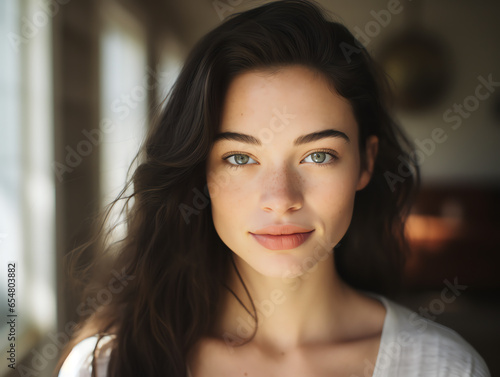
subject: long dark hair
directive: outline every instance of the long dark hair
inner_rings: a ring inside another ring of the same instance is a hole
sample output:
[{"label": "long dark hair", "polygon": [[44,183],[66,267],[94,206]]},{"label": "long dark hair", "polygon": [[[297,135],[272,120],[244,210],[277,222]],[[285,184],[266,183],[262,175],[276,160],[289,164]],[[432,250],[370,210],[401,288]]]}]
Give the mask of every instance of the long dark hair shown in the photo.
[{"label": "long dark hair", "polygon": [[[123,194],[113,204],[127,202],[126,217],[127,234],[124,239],[112,245],[111,264],[114,271],[123,271],[126,276],[133,276],[121,292],[92,316],[92,328],[101,333],[112,332],[116,337],[109,366],[109,376],[186,376],[186,354],[200,338],[211,333],[224,289],[229,268],[233,268],[230,250],[219,238],[213,224],[206,180],[205,164],[220,121],[226,88],[235,76],[250,69],[277,69],[292,65],[302,65],[322,74],[326,81],[351,103],[359,127],[361,162],[365,162],[365,144],[369,135],[379,137],[379,150],[370,184],[356,194],[352,222],[335,253],[335,265],[341,277],[351,286],[384,294],[397,288],[408,248],[404,235],[404,224],[419,181],[419,168],[410,157],[412,145],[388,113],[388,86],[385,78],[365,49],[342,24],[332,21],[320,7],[310,1],[284,0],[266,4],[230,17],[200,40],[191,52],[138,156],[139,163],[128,185],[133,194]],[[82,330],[66,351],[87,333]],[[404,178],[399,173],[402,163],[405,168]],[[78,249],[81,254],[90,243]],[[89,288],[84,295],[91,295]]]}]

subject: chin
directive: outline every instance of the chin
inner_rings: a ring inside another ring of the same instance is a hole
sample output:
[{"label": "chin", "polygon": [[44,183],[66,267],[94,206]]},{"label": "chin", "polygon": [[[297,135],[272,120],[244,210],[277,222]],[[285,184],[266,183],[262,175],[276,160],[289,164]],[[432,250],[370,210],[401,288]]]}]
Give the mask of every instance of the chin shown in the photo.
[{"label": "chin", "polygon": [[[285,282],[311,272],[317,269],[317,264],[322,260],[312,252],[299,254],[294,250],[282,250],[278,251],[260,250],[250,255],[237,255],[240,261],[237,265],[241,273],[241,268],[245,269],[249,268],[261,275],[267,277],[280,279]],[[327,258],[323,257],[323,260]]]}]

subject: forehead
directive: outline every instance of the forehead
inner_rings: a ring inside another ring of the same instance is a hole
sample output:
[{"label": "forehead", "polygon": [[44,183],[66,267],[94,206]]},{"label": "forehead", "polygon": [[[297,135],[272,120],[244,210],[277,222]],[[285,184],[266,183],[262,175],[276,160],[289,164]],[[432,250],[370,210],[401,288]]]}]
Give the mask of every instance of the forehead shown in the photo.
[{"label": "forehead", "polygon": [[306,67],[297,65],[293,66],[283,67],[278,70],[254,70],[241,73],[231,81],[225,96],[219,132],[239,131],[254,135],[261,133],[278,129],[284,129],[285,134],[301,134],[333,128],[355,137],[357,133],[357,126],[351,105],[348,100],[338,94],[323,75]]}]

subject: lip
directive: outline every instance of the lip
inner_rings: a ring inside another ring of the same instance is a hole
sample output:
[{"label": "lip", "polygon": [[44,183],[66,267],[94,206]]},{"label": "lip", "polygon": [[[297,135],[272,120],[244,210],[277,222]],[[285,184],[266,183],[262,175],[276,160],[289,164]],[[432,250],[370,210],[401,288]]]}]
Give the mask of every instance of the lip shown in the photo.
[{"label": "lip", "polygon": [[[296,248],[303,244],[315,230],[309,230],[304,228],[291,225],[286,225],[284,226],[273,226],[264,228],[259,230],[254,233],[250,232],[250,233],[258,243],[270,250],[287,250]],[[265,232],[273,232],[276,234],[268,233]]]},{"label": "lip", "polygon": [[259,229],[250,233],[254,234],[275,235],[286,235],[300,233],[306,233],[310,232],[315,229],[309,229],[299,226],[292,224],[284,224],[280,225],[276,224],[277,225],[272,225]]}]

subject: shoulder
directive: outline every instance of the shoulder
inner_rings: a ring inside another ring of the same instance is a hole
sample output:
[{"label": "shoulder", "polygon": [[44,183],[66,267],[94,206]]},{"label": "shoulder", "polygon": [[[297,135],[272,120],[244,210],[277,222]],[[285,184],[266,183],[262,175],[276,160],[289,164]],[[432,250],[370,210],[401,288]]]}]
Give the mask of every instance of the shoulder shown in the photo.
[{"label": "shoulder", "polygon": [[378,296],[386,307],[387,311],[377,362],[377,368],[380,376],[385,375],[384,371],[391,370],[398,371],[397,375],[414,376],[446,376],[469,377],[489,377],[490,373],[484,361],[474,348],[455,331],[428,319],[384,297]]},{"label": "shoulder", "polygon": [[83,340],[75,345],[65,360],[59,372],[58,377],[92,377],[92,362],[94,355],[94,349],[96,352],[96,373],[97,377],[105,377],[107,373],[107,368],[109,361],[115,335],[105,335],[99,340],[98,335],[94,335]]}]

